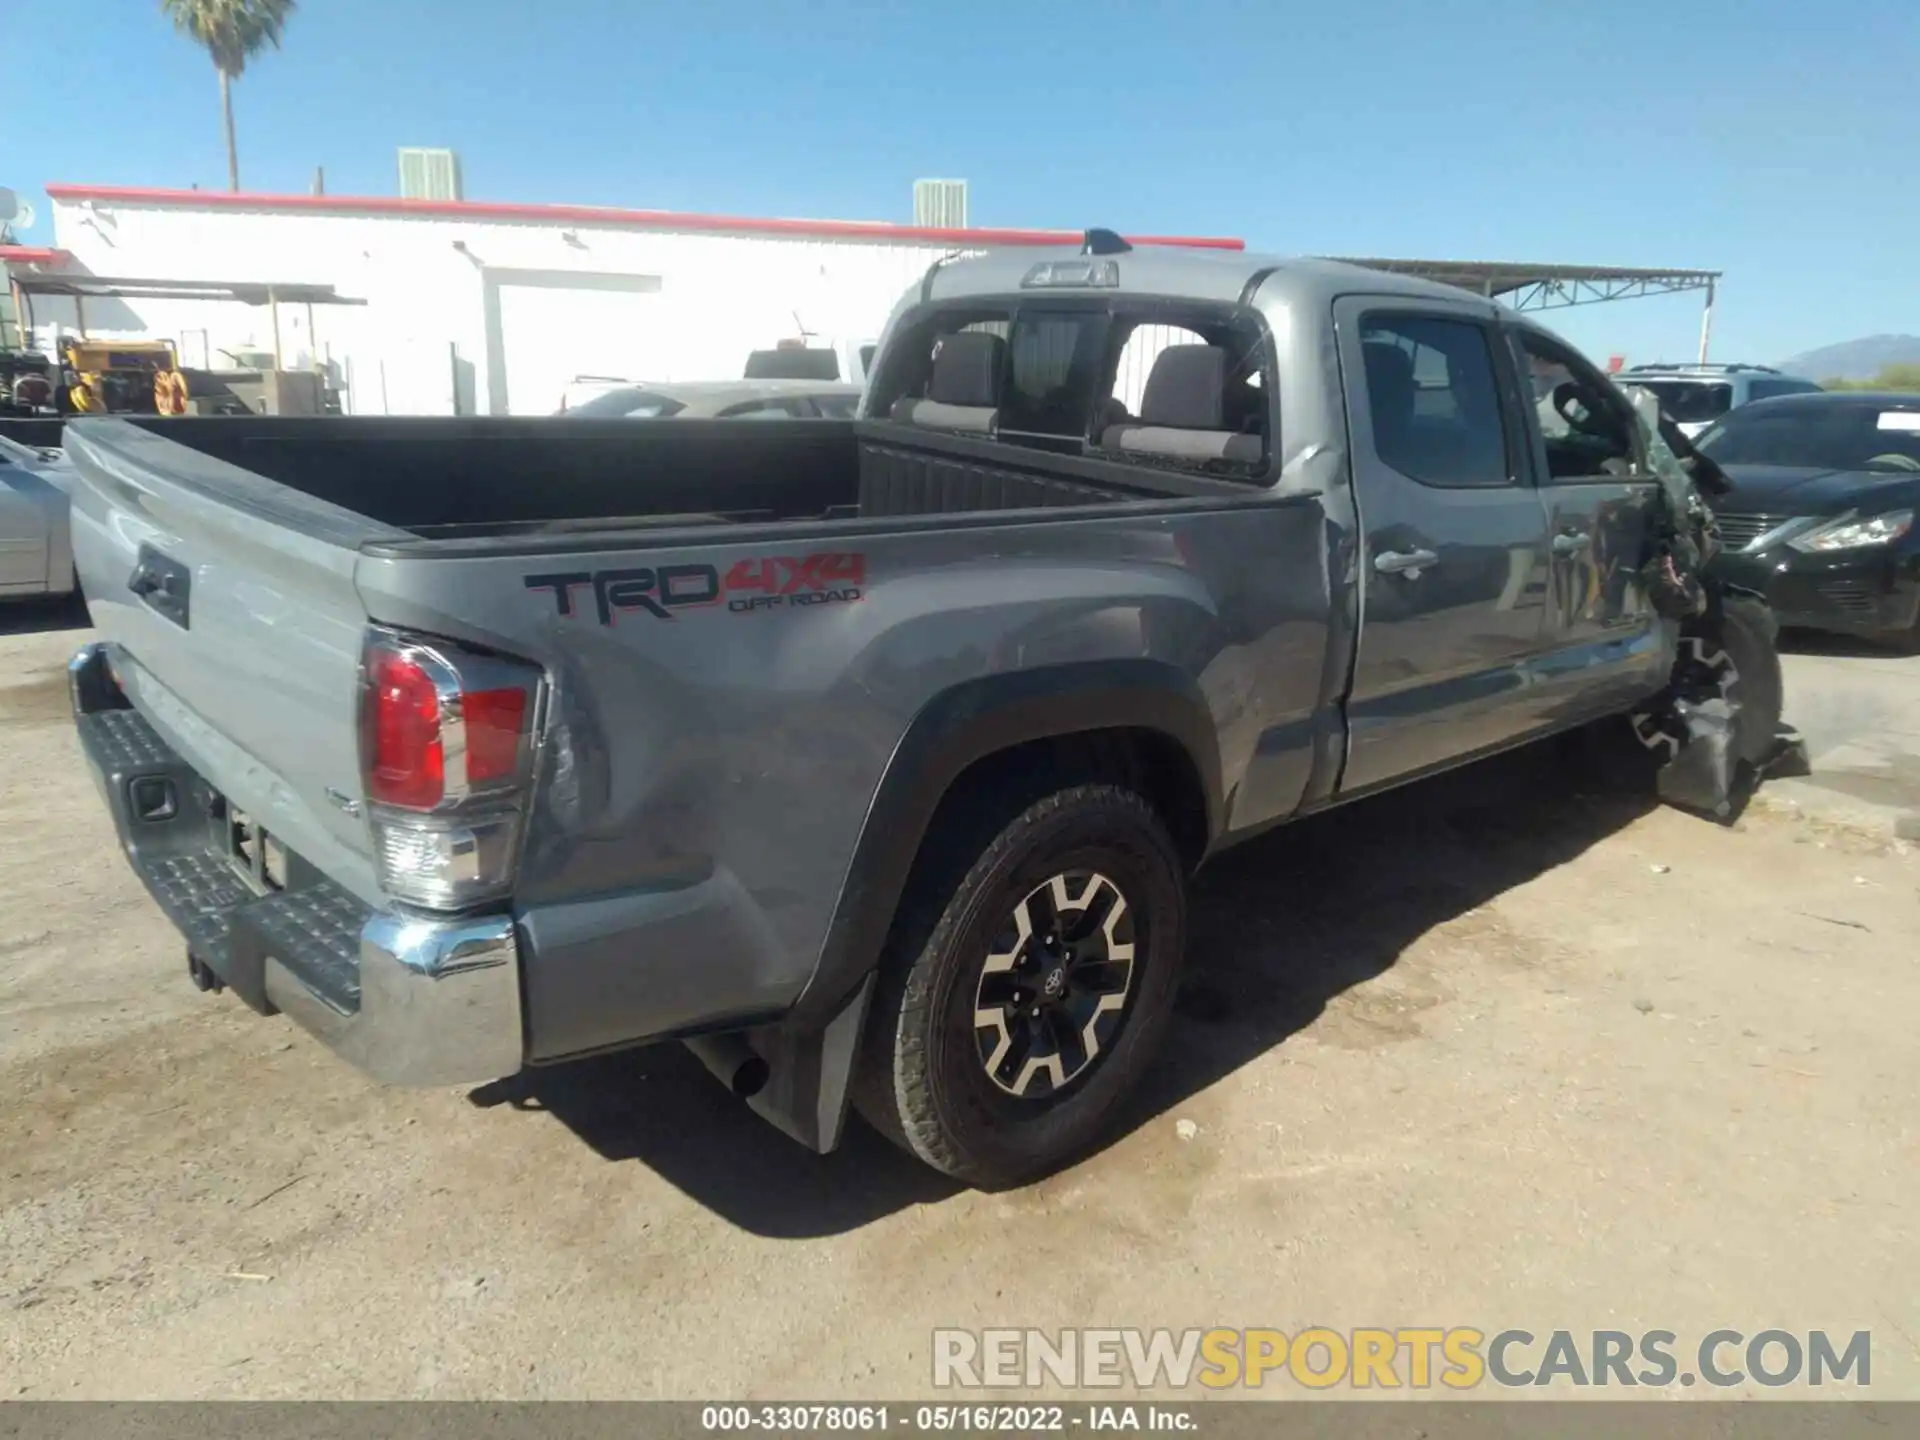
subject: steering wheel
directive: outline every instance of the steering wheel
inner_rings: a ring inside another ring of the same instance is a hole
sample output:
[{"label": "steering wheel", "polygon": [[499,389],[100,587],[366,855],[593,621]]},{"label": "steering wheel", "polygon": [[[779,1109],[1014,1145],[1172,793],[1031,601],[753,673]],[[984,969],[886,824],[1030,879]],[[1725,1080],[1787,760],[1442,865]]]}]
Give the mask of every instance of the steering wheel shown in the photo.
[{"label": "steering wheel", "polygon": [[1574,432],[1590,437],[1608,439],[1612,438],[1612,431],[1605,423],[1604,413],[1589,404],[1581,386],[1572,381],[1565,381],[1555,387],[1551,397],[1553,408]]},{"label": "steering wheel", "polygon": [[1920,460],[1902,453],[1893,452],[1873,457],[1866,462],[1868,468],[1883,467],[1906,472],[1920,472]]}]

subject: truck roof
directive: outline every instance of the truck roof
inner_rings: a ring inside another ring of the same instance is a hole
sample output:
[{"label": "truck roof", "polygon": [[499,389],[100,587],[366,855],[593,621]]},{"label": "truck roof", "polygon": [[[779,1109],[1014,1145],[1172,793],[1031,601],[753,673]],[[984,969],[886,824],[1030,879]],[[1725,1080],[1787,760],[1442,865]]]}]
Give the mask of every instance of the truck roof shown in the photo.
[{"label": "truck roof", "polygon": [[938,301],[1021,292],[1023,280],[1039,262],[1116,260],[1119,279],[1112,293],[1168,295],[1231,303],[1241,300],[1249,282],[1262,276],[1261,291],[1296,305],[1330,301],[1338,295],[1357,293],[1395,295],[1415,299],[1478,302],[1492,311],[1502,309],[1496,302],[1451,285],[1330,260],[1256,253],[1137,248],[1120,254],[1088,255],[1082,249],[1062,246],[992,253],[942,262],[934,269],[929,297]]}]

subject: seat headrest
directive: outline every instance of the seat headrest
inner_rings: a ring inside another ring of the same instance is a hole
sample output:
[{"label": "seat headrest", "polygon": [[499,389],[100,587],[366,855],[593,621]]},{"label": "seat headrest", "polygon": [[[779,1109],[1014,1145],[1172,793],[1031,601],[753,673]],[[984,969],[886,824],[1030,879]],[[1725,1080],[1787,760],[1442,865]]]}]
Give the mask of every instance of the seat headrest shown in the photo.
[{"label": "seat headrest", "polygon": [[940,404],[977,408],[993,408],[998,404],[1000,379],[1006,343],[998,336],[985,332],[969,331],[943,337],[934,357],[927,398]]},{"label": "seat headrest", "polygon": [[1362,346],[1368,391],[1376,411],[1386,413],[1404,412],[1410,416],[1415,402],[1416,383],[1412,358],[1400,347],[1389,342],[1367,341]]},{"label": "seat headrest", "polygon": [[1216,430],[1223,429],[1224,395],[1227,358],[1225,350],[1205,343],[1168,346],[1158,354],[1150,371],[1141,402],[1140,419],[1143,425],[1187,429]]}]

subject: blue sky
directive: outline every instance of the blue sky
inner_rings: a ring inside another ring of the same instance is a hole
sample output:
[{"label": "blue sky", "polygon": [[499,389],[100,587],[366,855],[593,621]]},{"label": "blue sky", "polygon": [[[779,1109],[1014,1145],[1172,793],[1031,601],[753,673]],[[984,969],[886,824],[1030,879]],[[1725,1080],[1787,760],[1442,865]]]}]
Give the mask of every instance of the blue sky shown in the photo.
[{"label": "blue sky", "polygon": [[[1714,358],[1768,362],[1819,344],[1885,331],[1920,332],[1920,186],[1912,90],[1920,61],[1920,6],[1901,0],[1818,6],[1774,0],[1696,0],[1675,9],[1532,3],[1288,0],[937,5],[836,0],[662,6],[609,0],[305,0],[281,53],[265,56],[236,89],[243,187],[303,191],[322,164],[332,193],[394,194],[396,145],[448,145],[460,151],[469,198],[590,203],[759,215],[907,219],[916,175],[967,177],[975,223],[1241,235],[1255,248],[1280,251],[1699,267],[1726,271],[1714,326]],[[0,143],[0,181],[33,198],[44,181],[223,187],[225,167],[212,65],[145,0],[111,0],[93,24],[32,26],[9,51],[13,123]],[[1685,295],[1556,312],[1545,318],[1597,357],[1690,358],[1698,339],[1700,297]]]}]

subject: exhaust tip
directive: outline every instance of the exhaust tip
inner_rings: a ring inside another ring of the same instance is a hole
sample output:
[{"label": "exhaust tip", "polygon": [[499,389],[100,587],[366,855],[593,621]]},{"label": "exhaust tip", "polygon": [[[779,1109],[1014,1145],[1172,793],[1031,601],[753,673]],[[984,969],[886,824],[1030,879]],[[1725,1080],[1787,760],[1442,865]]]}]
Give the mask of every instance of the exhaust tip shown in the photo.
[{"label": "exhaust tip", "polygon": [[764,1059],[755,1056],[735,1068],[730,1087],[735,1096],[743,1100],[750,1099],[764,1089],[770,1077],[770,1068]]},{"label": "exhaust tip", "polygon": [[730,1092],[739,1099],[748,1100],[760,1093],[770,1081],[769,1064],[737,1035],[694,1036],[683,1043]]}]

